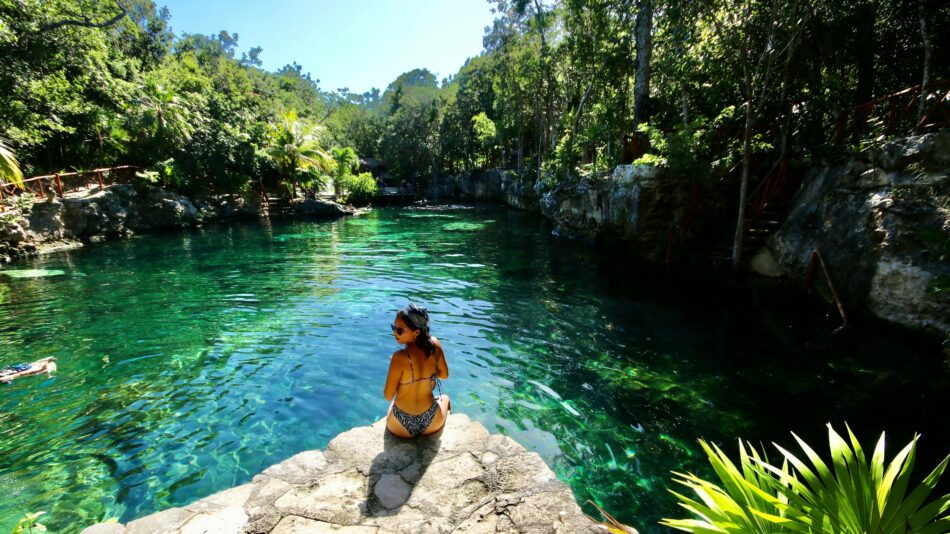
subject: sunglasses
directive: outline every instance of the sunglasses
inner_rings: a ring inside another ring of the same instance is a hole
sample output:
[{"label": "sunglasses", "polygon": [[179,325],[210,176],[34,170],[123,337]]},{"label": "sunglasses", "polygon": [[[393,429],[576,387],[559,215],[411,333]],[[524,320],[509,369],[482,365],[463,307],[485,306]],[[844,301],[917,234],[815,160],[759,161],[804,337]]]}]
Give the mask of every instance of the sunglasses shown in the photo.
[{"label": "sunglasses", "polygon": [[406,329],[402,326],[398,326],[394,323],[391,323],[391,328],[396,334],[400,336],[404,333]]}]

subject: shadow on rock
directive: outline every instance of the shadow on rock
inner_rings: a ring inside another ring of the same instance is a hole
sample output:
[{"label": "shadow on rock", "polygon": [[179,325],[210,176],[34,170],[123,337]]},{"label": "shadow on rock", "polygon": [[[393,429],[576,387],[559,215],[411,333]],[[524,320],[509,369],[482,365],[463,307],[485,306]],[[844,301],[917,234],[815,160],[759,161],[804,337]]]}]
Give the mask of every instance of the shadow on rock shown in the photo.
[{"label": "shadow on rock", "polygon": [[368,474],[366,509],[371,516],[387,516],[396,515],[412,494],[415,484],[419,481],[439,452],[444,425],[443,428],[433,434],[412,439],[399,438],[384,429],[383,451],[374,458]]}]

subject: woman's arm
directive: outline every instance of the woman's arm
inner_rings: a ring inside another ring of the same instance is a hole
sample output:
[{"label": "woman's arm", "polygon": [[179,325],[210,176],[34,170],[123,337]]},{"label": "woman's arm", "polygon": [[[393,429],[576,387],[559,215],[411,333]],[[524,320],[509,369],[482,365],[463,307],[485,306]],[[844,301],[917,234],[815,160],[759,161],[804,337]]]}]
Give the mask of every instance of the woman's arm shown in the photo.
[{"label": "woman's arm", "polygon": [[434,336],[432,339],[433,343],[437,350],[436,350],[438,378],[443,379],[447,379],[449,375],[448,366],[441,343]]},{"label": "woman's arm", "polygon": [[384,396],[386,400],[391,400],[394,398],[402,372],[402,358],[398,358],[399,351],[392,354],[388,373],[384,387]]}]

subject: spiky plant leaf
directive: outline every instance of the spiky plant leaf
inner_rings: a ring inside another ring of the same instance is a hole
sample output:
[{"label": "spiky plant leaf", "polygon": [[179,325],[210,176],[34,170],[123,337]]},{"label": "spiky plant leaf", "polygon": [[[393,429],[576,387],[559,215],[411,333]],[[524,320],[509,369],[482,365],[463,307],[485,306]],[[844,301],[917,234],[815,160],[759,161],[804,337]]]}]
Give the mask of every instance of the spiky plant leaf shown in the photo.
[{"label": "spiky plant leaf", "polygon": [[884,452],[885,437],[883,433],[875,446],[870,464],[860,443],[849,427],[847,441],[828,424],[830,468],[806,442],[792,434],[804,452],[807,463],[778,445],[774,445],[785,458],[781,468],[772,465],[751,446],[740,443],[738,468],[717,446],[699,441],[722,484],[721,487],[692,475],[676,474],[675,481],[692,489],[699,501],[674,492],[683,507],[702,519],[664,519],[660,524],[692,532],[779,532],[867,534],[950,533],[950,494],[925,505],[926,499],[937,485],[950,460],[949,455],[905,498],[916,453],[917,434],[887,465]]}]

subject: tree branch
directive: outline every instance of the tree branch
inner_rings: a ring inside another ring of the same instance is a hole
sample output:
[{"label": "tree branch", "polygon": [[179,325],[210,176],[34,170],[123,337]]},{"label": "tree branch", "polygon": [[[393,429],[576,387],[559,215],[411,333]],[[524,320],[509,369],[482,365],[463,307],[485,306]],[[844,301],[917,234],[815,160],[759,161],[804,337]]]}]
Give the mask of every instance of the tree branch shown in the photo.
[{"label": "tree branch", "polygon": [[120,13],[107,21],[101,22],[93,22],[88,19],[76,20],[66,19],[52,23],[45,24],[40,28],[39,33],[43,33],[49,31],[68,25],[96,28],[105,28],[113,25],[126,16],[127,12],[126,8],[117,0],[115,0],[116,5],[120,9]]}]

